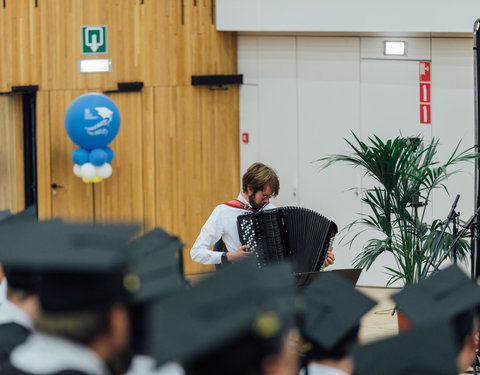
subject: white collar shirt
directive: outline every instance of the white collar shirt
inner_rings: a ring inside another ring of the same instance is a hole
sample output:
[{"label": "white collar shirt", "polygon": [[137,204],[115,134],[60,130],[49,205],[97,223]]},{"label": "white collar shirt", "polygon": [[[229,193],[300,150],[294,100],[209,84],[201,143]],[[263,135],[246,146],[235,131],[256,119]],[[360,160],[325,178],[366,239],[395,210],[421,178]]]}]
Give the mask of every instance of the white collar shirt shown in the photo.
[{"label": "white collar shirt", "polygon": [[[234,251],[242,246],[239,236],[237,226],[237,217],[242,214],[251,213],[250,209],[241,209],[229,206],[225,204],[219,204],[213,211],[202,228],[200,234],[197,238],[190,252],[193,261],[205,264],[217,264],[221,263],[221,252],[216,252],[209,250],[221,237],[228,251]],[[240,193],[237,199],[250,208],[251,206]],[[262,208],[262,210],[271,209],[276,207],[270,203]]]},{"label": "white collar shirt", "polygon": [[32,320],[28,314],[23,310],[14,304],[7,300],[6,300],[1,303],[0,308],[0,325],[12,323],[15,323],[29,330],[33,330],[33,324]]},{"label": "white collar shirt", "polygon": [[[332,367],[316,363],[309,363],[308,366],[308,375],[349,375],[349,374],[339,369]],[[298,375],[305,375],[306,372],[303,368]]]},{"label": "white collar shirt", "polygon": [[16,347],[12,352],[10,356],[10,363],[17,369],[27,373],[38,374],[43,374],[56,373],[65,370],[72,370],[91,375],[109,375],[110,373],[107,367],[97,355],[87,347],[62,338],[39,333],[32,333],[24,343]]}]

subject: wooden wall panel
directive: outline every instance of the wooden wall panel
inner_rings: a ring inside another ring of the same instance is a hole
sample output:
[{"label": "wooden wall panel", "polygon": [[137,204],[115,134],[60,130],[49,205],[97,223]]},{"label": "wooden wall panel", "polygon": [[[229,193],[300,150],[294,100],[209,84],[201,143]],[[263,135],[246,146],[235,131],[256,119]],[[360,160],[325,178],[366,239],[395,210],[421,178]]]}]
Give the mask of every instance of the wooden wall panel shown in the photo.
[{"label": "wooden wall panel", "polygon": [[70,139],[65,131],[64,122],[64,118],[66,110],[72,101],[80,95],[85,93],[85,91],[52,91],[50,94],[49,106],[50,104],[50,156],[51,182],[63,187],[51,190],[52,196],[52,206],[51,211],[53,217],[62,217],[69,220],[93,221],[94,216],[93,205],[93,188],[92,184],[86,184],[79,178],[73,174],[73,162],[71,158],[72,151],[78,147]]},{"label": "wooden wall panel", "polygon": [[109,146],[114,150],[115,155],[111,164],[113,169],[112,176],[97,184],[93,184],[95,191],[94,203],[95,207],[95,217],[97,222],[107,222],[116,219],[125,221],[143,222],[144,214],[143,146],[142,105],[142,93],[124,93],[120,94],[109,94],[110,98],[114,101],[119,109],[121,116],[120,132]]},{"label": "wooden wall panel", "polygon": [[155,140],[155,117],[154,88],[148,88],[143,90],[142,111],[142,121],[143,135],[142,140],[143,162],[142,168],[143,174],[144,215],[144,221],[145,231],[148,231],[152,229],[156,226],[156,195],[155,164],[156,147]]},{"label": "wooden wall panel", "polygon": [[[117,82],[134,81],[143,81],[146,86],[189,85],[192,75],[207,74],[231,74],[236,72],[236,34],[227,32],[217,32],[211,18],[211,0],[184,1],[182,15],[181,0],[158,1],[120,0],[88,0],[84,1],[70,0],[43,0],[38,2],[38,8],[32,0],[7,1],[7,7],[0,9],[0,58],[4,63],[0,65],[0,91],[9,91],[12,85],[39,84],[41,90],[78,89],[114,89]],[[108,54],[81,55],[81,25],[108,25]],[[77,71],[77,61],[83,58],[112,58],[114,70],[110,73],[82,74]]]},{"label": "wooden wall panel", "polygon": [[24,176],[23,157],[23,124],[21,106],[21,96],[16,95],[14,96],[0,96],[0,177],[0,210],[8,209],[13,213],[20,211],[25,207]]},{"label": "wooden wall panel", "polygon": [[212,270],[212,266],[204,266],[191,261],[189,252],[202,226],[216,205],[238,196],[239,188],[238,105],[231,104],[238,102],[238,90],[234,88],[227,91],[211,91],[206,88],[183,87],[159,88],[155,90],[155,124],[157,199],[157,224],[180,237],[186,245],[184,255],[186,273],[195,273]]},{"label": "wooden wall panel", "polygon": [[[0,91],[9,91],[12,85],[38,84],[40,89],[37,96],[38,199],[40,217],[61,216],[67,219],[99,220],[118,219],[142,219],[146,230],[159,225],[179,236],[185,243],[185,268],[188,274],[213,269],[190,262],[189,250],[205,220],[216,205],[237,195],[239,187],[238,88],[232,87],[227,91],[210,91],[204,87],[191,87],[191,75],[237,73],[236,33],[217,32],[212,21],[211,0],[182,1],[173,0],[39,0],[36,8],[34,0],[7,0],[5,8],[0,8]],[[123,119],[121,131],[112,146],[116,152],[112,177],[98,185],[84,184],[72,171],[71,153],[76,147],[64,131],[64,113],[74,98],[88,91],[100,92],[117,87],[117,82],[141,81],[145,83],[142,93],[117,94],[111,95],[119,106]],[[108,25],[108,53],[104,55],[82,55],[80,41],[81,25]],[[81,74],[77,72],[77,59],[99,57],[113,59],[113,71],[109,73]],[[51,189],[52,182],[64,187]],[[6,116],[0,107],[0,119]]]},{"label": "wooden wall panel", "polygon": [[27,85],[36,82],[40,79],[40,64],[38,63],[41,53],[39,39],[39,34],[40,16],[35,7],[33,1],[27,0],[16,0],[8,2],[8,6],[4,7],[0,7],[0,42],[1,40],[0,53],[0,89],[1,92],[10,91],[11,85]]}]

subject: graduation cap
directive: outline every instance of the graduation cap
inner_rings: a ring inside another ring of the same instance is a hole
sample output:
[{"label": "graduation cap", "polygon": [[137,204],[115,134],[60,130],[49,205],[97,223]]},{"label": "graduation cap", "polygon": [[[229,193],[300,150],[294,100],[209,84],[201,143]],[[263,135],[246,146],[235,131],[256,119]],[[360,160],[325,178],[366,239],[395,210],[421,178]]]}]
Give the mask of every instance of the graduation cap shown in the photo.
[{"label": "graduation cap", "polygon": [[398,304],[400,309],[414,325],[421,325],[435,321],[444,320],[449,320],[464,312],[468,311],[480,304],[480,287],[475,284],[467,275],[456,266],[453,265],[434,274],[430,277],[416,284],[406,288],[391,298]]},{"label": "graduation cap", "polygon": [[155,334],[148,327],[146,316],[151,308],[151,306],[167,296],[177,293],[183,289],[186,284],[183,275],[181,264],[182,260],[180,256],[184,244],[176,237],[169,234],[161,228],[156,228],[126,245],[126,250],[128,257],[129,269],[124,279],[124,284],[129,294],[129,303],[132,331],[131,350],[137,354],[148,354],[150,351],[146,344],[150,335]]},{"label": "graduation cap", "polygon": [[[137,227],[127,225],[101,226],[65,224],[57,220],[45,222],[40,222],[33,225],[15,225],[9,233],[2,234],[2,245],[0,249],[0,261],[8,267],[41,272],[41,280],[39,292],[40,304],[45,312],[56,312],[80,310],[107,306],[112,302],[120,297],[123,292],[123,274],[127,259],[123,248],[128,240],[136,232]],[[29,233],[21,234],[27,228]]]},{"label": "graduation cap", "polygon": [[355,290],[354,286],[343,278],[332,273],[326,273],[323,276],[317,279],[309,286],[305,289],[304,296],[306,304],[302,323],[300,328],[305,338],[312,341],[325,350],[330,350],[340,343],[345,336],[353,329],[359,325],[361,317],[371,309],[377,303],[360,292]]},{"label": "graduation cap", "polygon": [[11,214],[10,210],[0,211],[0,225],[2,225],[2,229],[19,224],[32,223],[38,221],[37,216],[37,207],[33,205],[26,208],[25,209],[14,214]]},{"label": "graduation cap", "polygon": [[449,326],[444,324],[433,326],[425,326],[406,332],[394,337],[379,341],[363,346],[356,347],[353,352],[354,360],[354,375],[457,375],[458,373],[455,348],[453,344],[452,333]]},{"label": "graduation cap", "polygon": [[11,216],[11,214],[10,210],[6,209],[8,210],[1,210],[0,213],[0,222],[6,218],[10,216]]},{"label": "graduation cap", "polygon": [[129,272],[125,278],[125,286],[131,295],[130,298],[132,304],[139,304],[165,297],[180,290],[184,287],[185,283],[181,266],[180,252],[183,250],[183,243],[176,237],[171,235],[160,228],[156,228],[126,245],[126,249],[129,261]]},{"label": "graduation cap", "polygon": [[[3,265],[4,274],[8,281],[8,285],[12,288],[26,292],[33,293],[37,293],[37,289],[39,284],[39,277],[38,273],[27,269],[11,267],[7,265]],[[37,221],[35,205],[15,214],[11,214],[10,210],[0,211],[0,241],[3,241],[3,237],[1,233],[10,232],[14,226],[21,224],[32,225]]]},{"label": "graduation cap", "polygon": [[[155,334],[150,337],[148,345],[151,349],[151,353],[160,364],[172,360],[180,360],[185,364],[199,363],[213,355],[214,360],[207,359],[205,363],[230,373],[243,371],[244,366],[254,363],[264,354],[267,347],[273,351],[283,339],[283,334],[294,324],[294,284],[290,265],[282,264],[259,269],[253,259],[248,259],[218,272],[200,283],[153,306],[147,317],[150,329]],[[221,355],[217,355],[219,350],[223,350]]]}]

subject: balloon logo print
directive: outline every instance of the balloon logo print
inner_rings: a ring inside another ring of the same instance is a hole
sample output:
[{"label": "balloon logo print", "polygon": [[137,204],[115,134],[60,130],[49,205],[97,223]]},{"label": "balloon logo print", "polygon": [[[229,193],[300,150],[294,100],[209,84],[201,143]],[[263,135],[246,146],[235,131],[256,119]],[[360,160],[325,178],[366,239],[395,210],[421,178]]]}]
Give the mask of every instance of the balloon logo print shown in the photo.
[{"label": "balloon logo print", "polygon": [[81,178],[84,183],[97,183],[109,177],[112,173],[112,168],[110,164],[114,157],[114,151],[107,145],[114,140],[120,128],[120,113],[115,103],[105,95],[97,93],[89,93],[77,97],[70,105],[65,114],[65,128],[67,133],[70,138],[79,148],[75,149],[72,154],[72,159],[74,163],[73,171],[76,176]]}]

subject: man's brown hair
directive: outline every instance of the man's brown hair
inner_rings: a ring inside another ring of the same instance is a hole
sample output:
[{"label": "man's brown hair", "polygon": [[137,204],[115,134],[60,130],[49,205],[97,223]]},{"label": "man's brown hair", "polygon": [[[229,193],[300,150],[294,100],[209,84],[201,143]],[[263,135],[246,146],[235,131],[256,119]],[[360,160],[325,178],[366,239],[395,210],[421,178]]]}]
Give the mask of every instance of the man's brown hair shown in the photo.
[{"label": "man's brown hair", "polygon": [[270,186],[272,190],[272,194],[274,197],[278,195],[280,186],[279,180],[276,171],[262,163],[256,162],[249,167],[245,173],[242,178],[242,188],[243,192],[247,193],[249,188],[253,191],[254,195],[257,191],[263,190],[266,186]]}]

